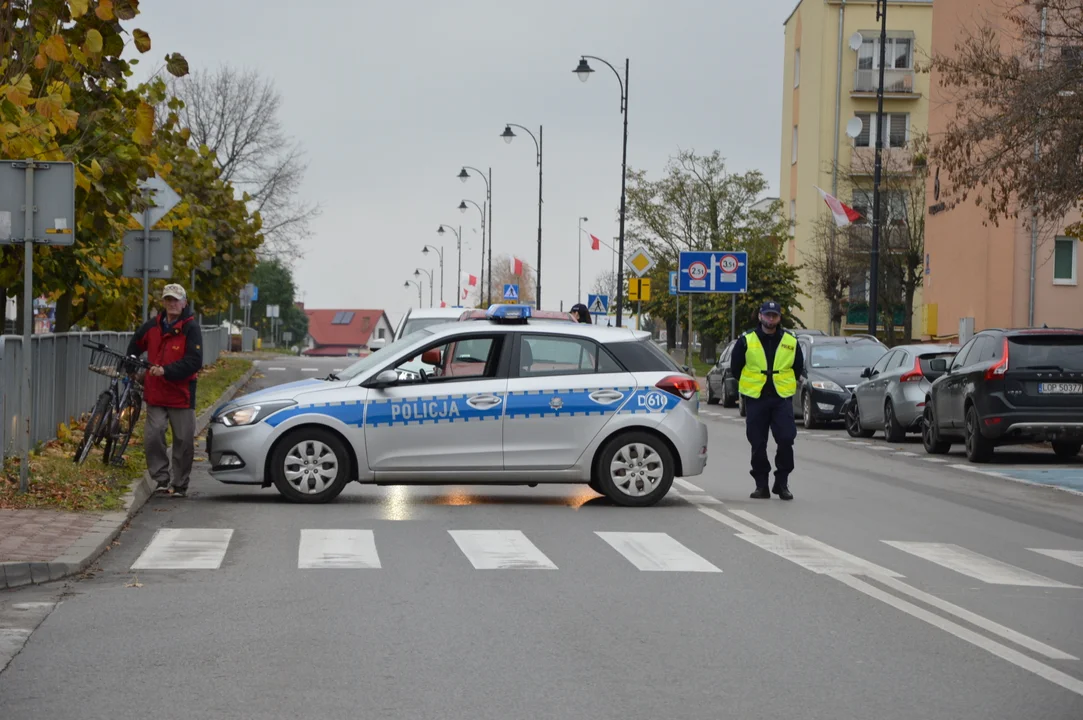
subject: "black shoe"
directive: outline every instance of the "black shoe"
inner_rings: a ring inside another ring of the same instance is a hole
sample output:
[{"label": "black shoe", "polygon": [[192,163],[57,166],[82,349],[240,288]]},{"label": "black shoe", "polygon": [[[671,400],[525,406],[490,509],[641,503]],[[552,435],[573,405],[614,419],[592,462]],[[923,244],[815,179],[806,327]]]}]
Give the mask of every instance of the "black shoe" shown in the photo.
[{"label": "black shoe", "polygon": [[750,499],[770,499],[770,492],[765,488],[758,488],[750,494]]},{"label": "black shoe", "polygon": [[187,498],[187,489],[179,489],[173,488],[170,492],[170,496],[176,498]]},{"label": "black shoe", "polygon": [[775,494],[776,494],[783,500],[792,500],[793,496],[787,487],[781,487],[774,490]]}]

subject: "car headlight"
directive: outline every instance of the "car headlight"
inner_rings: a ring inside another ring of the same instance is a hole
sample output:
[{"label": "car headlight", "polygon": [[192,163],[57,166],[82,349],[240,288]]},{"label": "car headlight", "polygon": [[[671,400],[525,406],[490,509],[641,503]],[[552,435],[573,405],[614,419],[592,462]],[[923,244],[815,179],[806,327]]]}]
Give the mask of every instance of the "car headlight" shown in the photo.
[{"label": "car headlight", "polygon": [[233,409],[223,413],[218,417],[218,421],[228,427],[242,426],[255,424],[273,413],[296,404],[292,399],[287,401],[277,401],[248,405]]},{"label": "car headlight", "polygon": [[841,393],[846,391],[843,388],[833,381],[815,381],[811,383],[813,388],[832,392]]}]

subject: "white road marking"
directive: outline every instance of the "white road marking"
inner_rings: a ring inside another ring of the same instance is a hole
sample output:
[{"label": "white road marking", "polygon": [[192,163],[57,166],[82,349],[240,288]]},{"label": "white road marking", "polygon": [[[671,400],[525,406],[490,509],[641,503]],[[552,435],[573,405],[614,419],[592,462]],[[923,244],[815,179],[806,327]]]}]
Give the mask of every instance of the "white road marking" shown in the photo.
[{"label": "white road marking", "polygon": [[137,570],[217,569],[221,566],[233,533],[233,529],[193,528],[167,528],[158,530],[130,569]]},{"label": "white road marking", "polygon": [[641,571],[704,572],[722,572],[719,568],[689,549],[666,533],[652,532],[595,532],[598,536],[621,554]]},{"label": "white road marking", "polygon": [[715,520],[724,524],[742,534],[749,535],[758,535],[758,531],[713,509],[704,507],[698,507],[699,511]]},{"label": "white road marking", "polygon": [[1068,550],[1028,548],[1030,550],[1037,553],[1081,567],[1083,567],[1083,551]]},{"label": "white road marking", "polygon": [[263,368],[269,371],[284,371],[287,369],[284,367],[266,367],[268,368]]},{"label": "white road marking", "polygon": [[953,544],[939,543],[889,541],[883,543],[946,568],[988,584],[1018,586],[1062,588],[1074,588],[1078,586],[1069,585],[1013,566]]},{"label": "white road marking", "polygon": [[303,372],[320,372],[319,368],[301,368],[302,373]]},{"label": "white road marking", "polygon": [[848,440],[849,444],[861,446],[869,447],[873,444],[867,442],[855,440]]},{"label": "white road marking", "polygon": [[476,569],[557,569],[556,565],[545,556],[521,531],[511,530],[448,530],[450,534]]},{"label": "white road marking", "polygon": [[910,596],[926,604],[948,613],[999,636],[1004,639],[1043,655],[1051,659],[1064,660],[1078,660],[1078,658],[960,607],[893,578],[875,578],[883,584],[896,591]]},{"label": "white road marking", "polygon": [[685,489],[701,493],[705,491],[696,485],[681,478],[675,478],[674,483],[680,486]]},{"label": "white road marking", "polygon": [[892,451],[892,448],[880,445],[870,445],[868,449],[879,451]]},{"label": "white road marking", "polygon": [[896,453],[895,454],[903,456],[912,457],[917,457],[919,456],[915,453],[907,451],[896,451]]},{"label": "white road marking", "polygon": [[747,511],[738,509],[730,510],[732,514],[736,515],[753,524],[771,533],[779,535],[785,535],[794,536],[797,534],[762,519]]},{"label": "white road marking", "polygon": [[336,372],[341,372],[345,369],[343,368],[333,368],[332,371],[333,372],[338,373]]},{"label": "white road marking", "polygon": [[377,551],[372,530],[348,529],[302,529],[298,552],[298,568],[303,569],[329,568],[338,569],[377,569],[382,567]]},{"label": "white road marking", "polygon": [[1019,667],[1029,671],[1075,693],[1083,695],[1083,681],[1033,659],[1013,649],[1001,644],[884,591],[858,578],[847,575],[835,575],[836,579],[854,589],[953,635]]},{"label": "white road marking", "polygon": [[[868,574],[868,563],[833,548],[829,548],[805,536],[788,535],[737,535],[742,539],[818,574]],[[890,575],[891,571],[881,568],[875,575],[885,574]]]},{"label": "white road marking", "polygon": [[922,459],[927,462],[934,463],[946,463],[947,461],[943,459],[930,457],[926,457]]},{"label": "white road marking", "polygon": [[1005,478],[1005,476],[998,472],[986,470],[968,465],[960,464],[952,464],[950,467],[957,469],[998,478]]},{"label": "white road marking", "polygon": [[707,495],[682,495],[683,498],[692,503],[711,505],[718,505],[725,504],[720,499]]}]

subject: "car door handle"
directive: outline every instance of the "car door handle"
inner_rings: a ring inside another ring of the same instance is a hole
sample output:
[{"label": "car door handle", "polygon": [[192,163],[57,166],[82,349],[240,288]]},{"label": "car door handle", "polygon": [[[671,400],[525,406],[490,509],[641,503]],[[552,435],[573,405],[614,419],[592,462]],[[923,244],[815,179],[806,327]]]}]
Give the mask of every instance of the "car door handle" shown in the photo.
[{"label": "car door handle", "polygon": [[487,409],[498,405],[503,401],[500,397],[493,395],[479,395],[470,398],[465,402],[470,406],[476,409]]},{"label": "car door handle", "polygon": [[624,394],[613,390],[600,390],[591,393],[589,397],[593,401],[605,404],[612,404],[624,398]]}]

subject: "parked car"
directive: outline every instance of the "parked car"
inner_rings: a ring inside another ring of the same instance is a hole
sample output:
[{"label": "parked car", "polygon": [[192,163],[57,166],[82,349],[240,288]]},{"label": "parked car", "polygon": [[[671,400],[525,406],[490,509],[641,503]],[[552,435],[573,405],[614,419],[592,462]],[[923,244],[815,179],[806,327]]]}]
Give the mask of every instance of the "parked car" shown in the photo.
[{"label": "parked car", "polygon": [[888,347],[873,335],[832,336],[808,335],[797,336],[804,358],[804,375],[798,379],[799,388],[793,399],[793,409],[796,417],[801,417],[805,428],[812,429],[824,423],[843,420],[845,407],[853,392],[862,379],[862,372],[876,363],[888,352]]},{"label": "parked car", "polygon": [[708,404],[717,404],[721,402],[722,407],[731,408],[737,406],[739,397],[738,386],[738,379],[732,375],[730,368],[732,353],[738,340],[733,340],[724,347],[715,366],[708,372],[707,377]]},{"label": "parked car", "polygon": [[962,347],[949,365],[943,360],[933,360],[932,369],[945,372],[930,387],[924,412],[923,442],[927,453],[946,454],[954,443],[964,443],[969,461],[978,463],[989,462],[997,446],[1023,443],[1050,442],[1056,455],[1065,459],[1077,456],[1083,446],[1083,329],[992,329],[981,331]]},{"label": "parked car", "polygon": [[960,349],[956,344],[916,344],[893,348],[871,367],[864,370],[861,375],[865,380],[857,385],[845,410],[846,429],[851,437],[870,437],[878,430],[883,430],[887,441],[895,443],[903,441],[907,433],[920,432],[926,399],[933,381],[944,373],[932,370],[933,360],[941,359],[949,362]]}]

